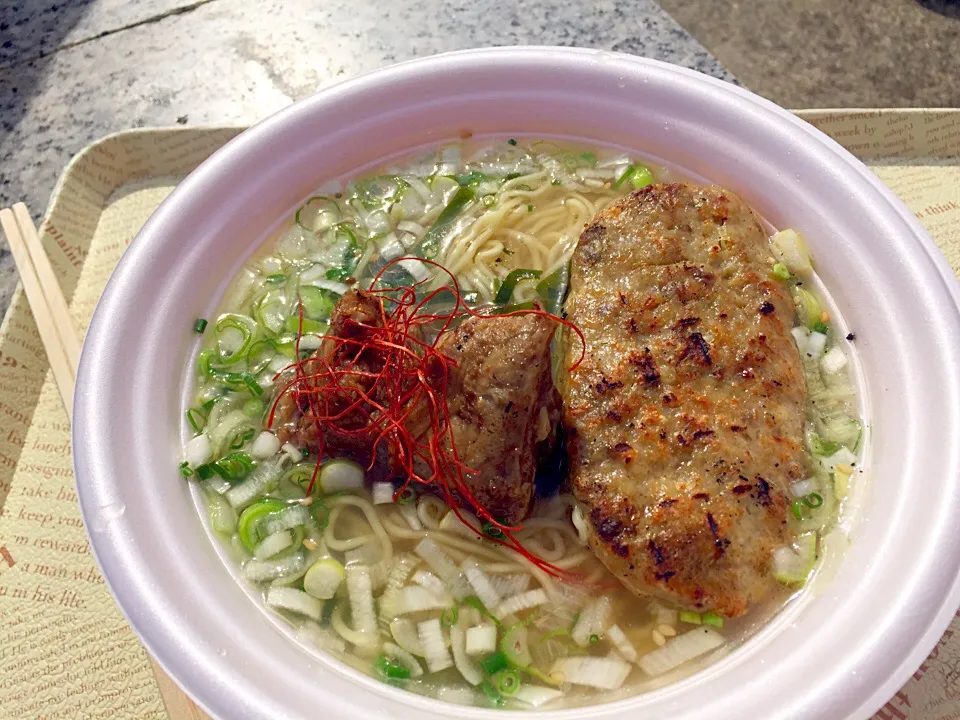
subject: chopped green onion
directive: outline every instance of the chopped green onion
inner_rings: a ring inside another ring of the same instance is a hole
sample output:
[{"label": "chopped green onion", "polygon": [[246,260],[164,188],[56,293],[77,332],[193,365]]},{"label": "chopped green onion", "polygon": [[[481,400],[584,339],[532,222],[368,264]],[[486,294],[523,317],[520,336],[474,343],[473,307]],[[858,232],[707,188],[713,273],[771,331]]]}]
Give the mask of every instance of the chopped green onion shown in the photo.
[{"label": "chopped green onion", "polygon": [[801,521],[803,520],[803,503],[798,498],[791,503],[791,511],[796,520]]},{"label": "chopped green onion", "polygon": [[533,204],[527,204],[527,211],[529,212],[533,212],[534,208]]},{"label": "chopped green onion", "polygon": [[503,536],[503,532],[501,528],[498,527],[489,521],[485,521],[481,527],[483,534],[493,537],[498,538]]},{"label": "chopped green onion", "polygon": [[249,417],[258,417],[262,415],[265,409],[265,405],[263,401],[258,398],[251,398],[245,402],[242,408],[243,413]]},{"label": "chopped green onion", "polygon": [[590,644],[594,644],[599,643],[600,639],[601,639],[599,635],[597,634],[591,634],[588,639]]},{"label": "chopped green onion", "polygon": [[304,317],[301,325],[301,319],[297,316],[290,316],[285,322],[285,329],[290,332],[295,333],[300,333],[302,328],[302,334],[324,334],[328,332],[329,328],[328,323],[314,320]]},{"label": "chopped green onion", "polygon": [[493,675],[502,670],[508,669],[510,665],[507,657],[503,651],[497,651],[479,661],[480,666],[487,675]]},{"label": "chopped green onion", "polygon": [[647,186],[653,183],[654,179],[650,170],[643,166],[637,167],[630,165],[626,169],[614,183],[615,188],[620,186],[626,181],[630,181],[634,188],[639,189]]},{"label": "chopped green onion", "polygon": [[215,328],[218,336],[232,330],[241,334],[241,342],[238,348],[232,350],[224,347],[224,341],[223,337],[218,337],[218,352],[219,360],[225,364],[231,364],[246,357],[252,340],[254,330],[256,326],[253,319],[242,315],[232,314],[226,314],[217,320]]},{"label": "chopped green onion", "polygon": [[400,492],[396,500],[397,504],[404,505],[412,504],[416,501],[417,495],[415,490],[411,486],[407,486],[404,490]]},{"label": "chopped green onion", "polygon": [[708,611],[702,615],[703,624],[714,626],[719,628],[723,628],[724,621],[723,617],[717,613],[712,611]]},{"label": "chopped green onion", "polygon": [[410,678],[410,670],[406,667],[393,659],[381,654],[374,660],[374,668],[379,675],[386,679],[401,680],[405,680]]},{"label": "chopped green onion", "polygon": [[193,327],[194,331],[199,334],[203,334],[208,324],[207,320],[203,318],[198,318],[195,322]]},{"label": "chopped green onion", "polygon": [[697,625],[702,624],[702,619],[700,614],[692,611],[680,611],[679,616],[680,622]]},{"label": "chopped green onion", "polygon": [[477,171],[471,171],[471,172],[454,176],[459,185],[464,186],[480,182],[487,179],[488,176],[481,172]]},{"label": "chopped green onion", "polygon": [[840,443],[822,439],[816,433],[810,433],[809,440],[812,452],[816,455],[824,457],[830,456],[836,453],[842,446]]},{"label": "chopped green onion", "polygon": [[322,530],[328,526],[330,513],[329,508],[322,502],[319,501],[312,503],[313,510],[317,521],[318,527]]},{"label": "chopped green onion", "polygon": [[562,182],[558,179],[555,179],[551,180],[551,185],[556,186],[558,186],[562,184]]},{"label": "chopped green onion", "polygon": [[819,320],[810,328],[815,332],[817,332],[826,335],[828,332],[828,325],[821,320]]},{"label": "chopped green onion", "polygon": [[584,152],[579,155],[584,160],[591,166],[595,166],[597,163],[597,157],[593,153],[589,152]]},{"label": "chopped green onion", "polygon": [[202,404],[200,409],[204,412],[208,413],[222,397],[222,395],[218,395]]},{"label": "chopped green onion", "polygon": [[472,188],[461,185],[431,227],[427,230],[418,244],[413,250],[414,254],[427,259],[432,259],[438,256],[441,250],[442,241],[452,229],[458,217],[462,212],[475,198],[475,193]]},{"label": "chopped green onion", "polygon": [[441,625],[445,627],[451,627],[457,623],[459,616],[458,607],[454,606],[445,609],[441,616]]},{"label": "chopped green onion", "polygon": [[519,673],[514,670],[505,669],[494,674],[491,678],[491,683],[498,692],[505,696],[512,696],[519,690],[521,683]]},{"label": "chopped green onion", "polygon": [[775,278],[779,280],[785,281],[789,279],[791,274],[789,270],[785,264],[781,263],[775,263],[772,269],[772,273]]},{"label": "chopped green onion", "polygon": [[313,196],[305,204],[298,209],[295,215],[295,223],[305,231],[314,232],[326,229],[341,220],[342,213],[338,204],[327,196]]},{"label": "chopped green onion", "polygon": [[263,389],[250,372],[231,372],[218,368],[209,368],[209,374],[226,386],[235,389],[239,389],[244,386],[254,395],[258,396],[263,393]]},{"label": "chopped green onion", "polygon": [[230,443],[230,449],[237,450],[241,448],[256,435],[256,431],[254,428],[246,428],[236,433]]},{"label": "chopped green onion", "polygon": [[276,273],[268,275],[264,278],[264,282],[270,285],[279,285],[284,283],[287,279],[287,275],[283,273]]},{"label": "chopped green onion", "polygon": [[494,300],[495,303],[501,305],[509,302],[516,286],[520,281],[530,279],[538,279],[542,274],[540,270],[526,269],[517,269],[510,272],[499,287]]},{"label": "chopped green onion", "polygon": [[241,542],[248,551],[253,552],[263,538],[260,532],[261,521],[268,515],[279,512],[288,506],[280,500],[264,498],[246,508],[241,514],[238,522],[237,531]]},{"label": "chopped green onion", "polygon": [[821,507],[824,502],[823,497],[815,492],[807,495],[802,498],[804,504],[808,507],[814,509]]},{"label": "chopped green onion", "polygon": [[254,469],[255,464],[251,457],[245,453],[235,452],[213,462],[198,466],[196,470],[198,476],[202,479],[207,479],[216,475],[231,482],[241,480]]},{"label": "chopped green onion", "polygon": [[542,302],[546,311],[554,315],[558,315],[565,301],[569,286],[569,263],[562,266],[554,272],[540,280],[536,287],[536,291]]},{"label": "chopped green onion", "polygon": [[516,146],[517,144],[517,140],[512,138],[511,138],[507,141],[509,145]]},{"label": "chopped green onion", "polygon": [[399,178],[391,176],[381,176],[355,182],[353,186],[357,199],[368,209],[380,208],[387,204],[398,200],[406,183]]},{"label": "chopped green onion", "polygon": [[184,461],[179,465],[180,472],[183,477],[188,478],[192,476],[194,471],[191,468],[188,462]]},{"label": "chopped green onion", "polygon": [[491,620],[498,628],[502,629],[502,624],[498,618],[490,612],[479,598],[475,595],[470,595],[463,599],[461,604],[470,607],[477,609],[483,616]]},{"label": "chopped green onion", "polygon": [[505,699],[493,685],[489,681],[485,680],[480,683],[480,687],[495,707],[505,707]]},{"label": "chopped green onion", "polygon": [[211,361],[213,357],[213,350],[203,350],[198,354],[197,361],[197,368],[198,372],[202,377],[211,373]]},{"label": "chopped green onion", "polygon": [[532,664],[533,659],[529,649],[528,638],[528,632],[526,626],[521,623],[516,623],[506,630],[501,642],[501,649],[505,655],[511,666],[516,667],[524,668]]},{"label": "chopped green onion", "polygon": [[257,374],[264,370],[272,360],[277,350],[272,340],[259,340],[251,344],[247,354],[247,363],[248,369],[252,374]]},{"label": "chopped green onion", "polygon": [[191,427],[196,434],[201,433],[206,423],[206,415],[203,411],[196,408],[191,408],[186,411],[186,418]]},{"label": "chopped green onion", "polygon": [[329,317],[334,306],[339,299],[338,295],[332,291],[308,285],[300,286],[299,293],[305,317],[304,319],[325,320]]},{"label": "chopped green onion", "polygon": [[798,315],[801,320],[808,328],[813,329],[817,323],[821,321],[821,307],[816,297],[808,291],[798,287],[794,289],[794,300],[798,310]]},{"label": "chopped green onion", "polygon": [[630,180],[634,188],[639,189],[650,186],[654,183],[654,178],[650,170],[645,167],[639,167],[634,172]]}]

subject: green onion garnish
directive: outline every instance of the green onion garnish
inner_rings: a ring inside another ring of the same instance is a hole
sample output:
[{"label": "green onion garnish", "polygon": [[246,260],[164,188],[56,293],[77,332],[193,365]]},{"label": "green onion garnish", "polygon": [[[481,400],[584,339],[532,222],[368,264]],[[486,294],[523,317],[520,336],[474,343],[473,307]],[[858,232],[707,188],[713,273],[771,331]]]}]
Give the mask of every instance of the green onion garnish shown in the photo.
[{"label": "green onion garnish", "polygon": [[601,639],[599,635],[597,634],[591,634],[588,639],[589,639],[590,644],[594,644],[599,643],[600,639]]},{"label": "green onion garnish", "polygon": [[797,499],[791,503],[791,511],[796,520],[801,521],[803,520],[803,504],[801,500]]},{"label": "green onion garnish", "polygon": [[505,707],[505,702],[504,698],[500,693],[489,681],[484,680],[480,683],[480,687],[491,702],[492,705],[496,707]]},{"label": "green onion garnish", "polygon": [[264,283],[271,285],[279,285],[283,283],[287,280],[287,276],[282,273],[276,273],[268,275],[264,278]]},{"label": "green onion garnish", "polygon": [[722,628],[724,623],[723,617],[717,613],[712,611],[702,614],[702,620],[703,624],[710,625],[720,628]]},{"label": "green onion garnish", "polygon": [[508,144],[515,146],[517,145],[517,140],[512,138],[507,140]]},{"label": "green onion garnish", "polygon": [[807,507],[815,509],[821,507],[823,504],[823,498],[819,493],[814,492],[807,495],[802,498],[803,502]]},{"label": "green onion garnish", "polygon": [[791,274],[789,270],[785,264],[781,263],[775,263],[772,269],[772,273],[775,278],[779,280],[785,281],[789,279]]},{"label": "green onion garnish", "polygon": [[653,176],[649,169],[643,166],[637,167],[630,165],[626,169],[614,183],[614,188],[618,187],[628,180],[636,190],[653,184],[654,180]]},{"label": "green onion garnish", "polygon": [[514,670],[505,669],[494,674],[491,678],[491,682],[498,692],[505,696],[513,696],[519,689],[521,684],[519,674]]},{"label": "green onion garnish", "polygon": [[262,415],[265,409],[265,405],[263,401],[258,398],[251,398],[245,402],[242,408],[243,413],[249,417],[258,417]]},{"label": "green onion garnish", "polygon": [[442,241],[452,229],[459,215],[475,198],[475,193],[473,189],[467,186],[461,186],[456,192],[440,214],[432,226],[427,230],[419,244],[413,250],[413,254],[428,259],[433,259],[440,253]]},{"label": "green onion garnish", "polygon": [[485,521],[481,527],[482,532],[486,535],[492,537],[498,538],[503,536],[503,532],[501,528],[498,527],[489,521]]},{"label": "green onion garnish", "polygon": [[191,427],[196,434],[201,433],[206,423],[206,413],[199,409],[195,408],[191,408],[186,411],[186,418]]},{"label": "green onion garnish", "polygon": [[679,616],[680,622],[697,625],[702,624],[702,619],[700,614],[692,611],[680,611]]},{"label": "green onion garnish", "polygon": [[318,334],[322,335],[327,333],[329,329],[328,323],[309,319],[305,317],[301,320],[298,316],[291,316],[286,319],[284,328],[289,332],[297,333],[310,334]]},{"label": "green onion garnish", "polygon": [[314,502],[312,505],[316,516],[318,527],[322,530],[328,526],[329,522],[329,514],[330,516],[329,508],[322,502]]},{"label": "green onion garnish", "polygon": [[507,303],[511,300],[515,287],[520,281],[530,279],[539,279],[542,274],[541,270],[527,269],[517,269],[510,272],[504,280],[497,291],[494,302],[499,305]]},{"label": "green onion garnish", "polygon": [[479,663],[484,672],[488,675],[493,675],[501,671],[509,668],[509,661],[506,655],[501,651],[496,651],[486,658],[480,660]]},{"label": "green onion garnish", "polygon": [[374,668],[377,673],[384,678],[395,680],[405,680],[410,678],[410,670],[398,662],[381,654],[374,660]]},{"label": "green onion garnish", "polygon": [[180,472],[183,477],[188,478],[193,475],[193,471],[190,466],[188,462],[184,461],[179,465]]},{"label": "green onion garnish", "polygon": [[285,503],[279,500],[268,498],[262,498],[246,508],[240,515],[237,527],[237,532],[240,539],[245,548],[252,553],[263,538],[260,533],[260,523],[268,515],[279,512],[288,507]]},{"label": "green onion garnish", "polygon": [[454,176],[459,185],[464,186],[480,182],[488,178],[484,173],[477,171],[471,171],[471,172]]},{"label": "green onion garnish", "polygon": [[579,156],[589,164],[589,165],[594,166],[597,164],[597,158],[593,153],[589,152],[584,152]]},{"label": "green onion garnish", "polygon": [[527,207],[527,211],[529,212],[533,212],[534,208],[533,204],[528,204]]},{"label": "green onion garnish", "polygon": [[458,606],[451,606],[444,610],[441,616],[441,625],[445,627],[451,627],[457,623],[459,616]]},{"label": "green onion garnish", "polygon": [[811,328],[814,332],[817,332],[826,335],[828,332],[828,325],[821,320],[816,321]]},{"label": "green onion garnish", "polygon": [[324,605],[319,623],[323,628],[329,625],[332,615],[337,603],[337,598],[335,597],[327,601]]},{"label": "green onion garnish", "polygon": [[201,334],[204,332],[208,324],[207,320],[203,318],[198,318],[195,322],[193,328],[195,333]]},{"label": "green onion garnish", "polygon": [[536,291],[546,311],[554,315],[559,313],[565,301],[569,286],[569,262],[554,272],[540,280],[536,287]]},{"label": "green onion garnish", "polygon": [[413,504],[416,499],[416,491],[411,487],[409,486],[400,492],[397,498],[397,504],[406,505]]},{"label": "green onion garnish", "polygon": [[496,626],[502,630],[502,624],[499,619],[490,612],[479,598],[473,594],[463,599],[462,605],[477,609],[483,616],[493,621]]},{"label": "green onion garnish", "polygon": [[239,452],[234,452],[216,461],[198,466],[195,471],[200,479],[207,479],[216,475],[228,481],[236,481],[242,479],[254,469],[255,464],[251,457],[245,453]]},{"label": "green onion garnish", "polygon": [[815,455],[826,457],[834,454],[842,447],[840,443],[824,440],[814,433],[810,433],[809,440],[811,449]]},{"label": "green onion garnish", "polygon": [[230,449],[234,450],[238,450],[244,446],[248,441],[252,440],[256,433],[255,428],[249,428],[236,432],[230,443]]}]

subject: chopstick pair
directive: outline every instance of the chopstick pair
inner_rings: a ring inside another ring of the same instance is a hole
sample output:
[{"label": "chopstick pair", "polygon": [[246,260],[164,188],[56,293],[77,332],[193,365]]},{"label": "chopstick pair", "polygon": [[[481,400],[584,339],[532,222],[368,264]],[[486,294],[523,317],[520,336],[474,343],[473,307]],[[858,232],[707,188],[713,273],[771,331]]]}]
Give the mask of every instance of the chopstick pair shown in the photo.
[{"label": "chopstick pair", "polygon": [[81,345],[78,332],[68,310],[67,304],[48,258],[42,246],[25,203],[17,203],[11,208],[0,210],[0,221],[19,272],[22,284],[37,325],[41,340],[47,354],[54,377],[69,418],[72,420],[73,396]]},{"label": "chopstick pair", "polygon": [[[68,416],[72,420],[74,390],[81,346],[80,335],[71,316],[64,296],[25,204],[19,203],[0,211],[0,224],[6,237],[16,265],[59,391]],[[158,683],[161,697],[169,715],[175,720],[207,720],[207,717],[169,677],[148,652],[147,655]]]}]

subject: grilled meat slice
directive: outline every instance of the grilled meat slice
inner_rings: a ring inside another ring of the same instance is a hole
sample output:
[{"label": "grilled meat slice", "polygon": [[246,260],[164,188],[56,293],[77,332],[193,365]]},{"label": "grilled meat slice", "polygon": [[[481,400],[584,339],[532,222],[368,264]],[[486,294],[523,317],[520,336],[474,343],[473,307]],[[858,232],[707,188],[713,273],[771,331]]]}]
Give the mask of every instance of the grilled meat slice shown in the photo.
[{"label": "grilled meat slice", "polygon": [[[573,257],[567,315],[583,332],[587,344],[585,361],[561,382],[573,489],[587,516],[591,547],[606,566],[634,593],[659,597],[692,609],[713,609],[731,617],[740,615],[777,588],[770,567],[774,548],[789,542],[787,489],[806,474],[806,459],[802,437],[806,393],[799,355],[790,333],[795,310],[787,289],[769,274],[772,263],[767,237],[756,216],[742,200],[723,188],[673,184],[642,188],[600,213],[582,234]],[[568,350],[568,368],[580,350],[574,342]]]},{"label": "grilled meat slice", "polygon": [[495,517],[508,525],[519,523],[529,514],[534,497],[534,475],[539,460],[547,455],[555,442],[560,413],[560,399],[552,377],[550,345],[556,326],[556,322],[544,316],[530,314],[510,316],[472,317],[440,339],[438,349],[458,364],[450,375],[447,393],[451,427],[457,452],[462,462],[477,473],[465,475],[466,483],[477,501]]}]

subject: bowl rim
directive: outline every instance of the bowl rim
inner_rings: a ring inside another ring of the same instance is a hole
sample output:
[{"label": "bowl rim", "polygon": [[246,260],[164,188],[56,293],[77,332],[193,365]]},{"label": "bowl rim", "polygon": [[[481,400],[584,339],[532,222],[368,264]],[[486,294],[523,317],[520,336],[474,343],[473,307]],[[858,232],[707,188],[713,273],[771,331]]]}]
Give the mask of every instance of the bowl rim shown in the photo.
[{"label": "bowl rim", "polygon": [[[813,138],[841,164],[857,173],[861,181],[886,202],[886,210],[897,215],[939,276],[942,292],[953,301],[951,306],[937,311],[956,313],[960,307],[960,287],[948,263],[916,218],[874,174],[828,136],[790,113],[748,91],[697,72],[649,59],[588,49],[524,46],[505,48],[486,48],[458,51],[398,63],[332,85],[284,109],[236,137],[193,172],[147,222],[109,280],[90,326],[78,374],[73,432],[75,473],[78,493],[93,552],[104,573],[109,588],[122,612],[162,667],[210,713],[214,714],[194,682],[185,682],[182,660],[154,625],[150,627],[142,615],[133,613],[132,600],[122,588],[125,574],[136,571],[127,555],[116,553],[90,530],[92,518],[103,497],[110,496],[110,479],[103,476],[104,450],[96,448],[96,440],[104,428],[102,410],[97,404],[99,381],[96,369],[110,349],[110,318],[122,314],[124,298],[133,290],[121,282],[137,259],[145,256],[164,239],[166,225],[175,221],[179,203],[188,202],[192,193],[203,193],[234,160],[262,143],[275,130],[300,113],[307,113],[332,98],[358,91],[368,84],[387,82],[431,66],[486,58],[501,62],[524,62],[526,58],[591,59],[604,56],[662,73],[670,73],[736,97],[789,124],[793,130]],[[865,717],[883,705],[904,683],[933,648],[960,605],[960,578],[955,578],[937,611],[928,619],[926,631],[915,640],[909,652],[888,672],[887,680],[862,699],[854,714]],[[944,481],[956,484],[956,476]],[[190,669],[201,671],[195,664]]]}]

